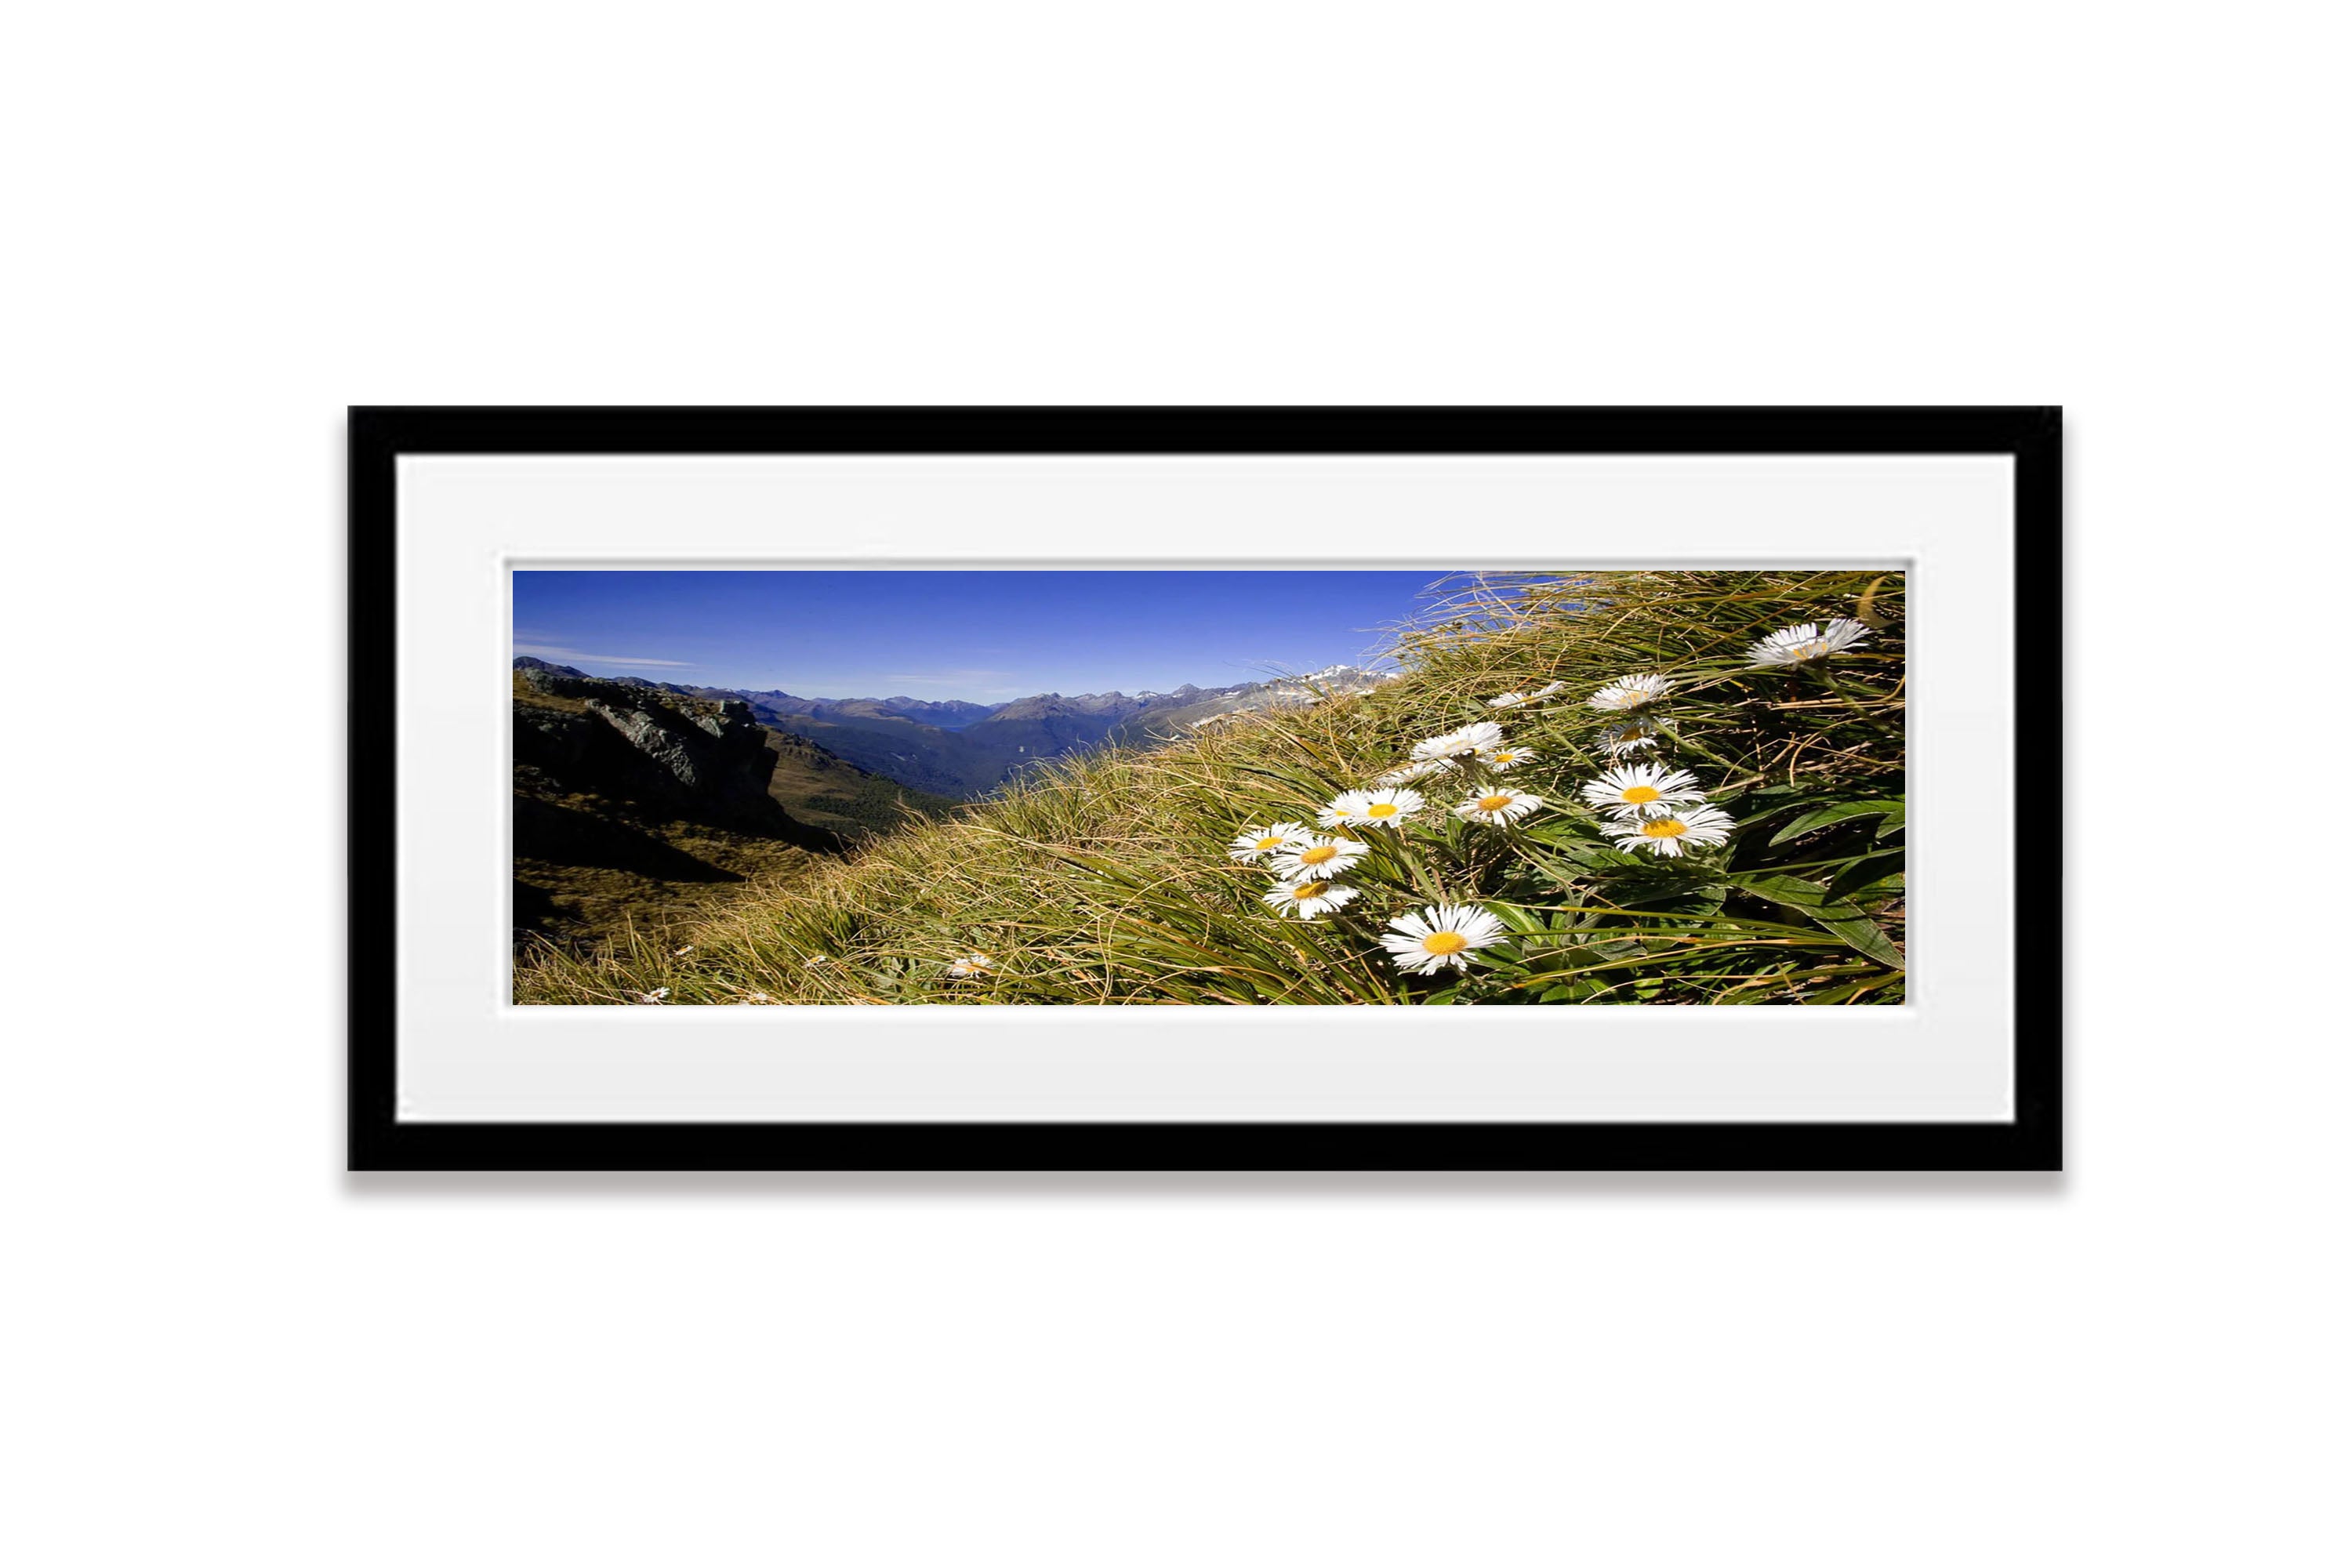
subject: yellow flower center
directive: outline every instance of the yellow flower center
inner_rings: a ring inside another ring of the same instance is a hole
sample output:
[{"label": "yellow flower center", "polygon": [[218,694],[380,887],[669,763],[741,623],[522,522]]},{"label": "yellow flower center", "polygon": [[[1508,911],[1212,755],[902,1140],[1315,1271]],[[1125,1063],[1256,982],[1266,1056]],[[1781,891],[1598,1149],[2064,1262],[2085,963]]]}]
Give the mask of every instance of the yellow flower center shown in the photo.
[{"label": "yellow flower center", "polygon": [[1800,661],[1824,656],[1831,650],[1827,639],[1816,639],[1799,645],[1790,650],[1790,657]]},{"label": "yellow flower center", "polygon": [[1290,891],[1294,901],[1303,902],[1320,898],[1330,887],[1329,881],[1311,881],[1297,885]]},{"label": "yellow flower center", "polygon": [[1424,938],[1422,944],[1425,952],[1434,955],[1444,956],[1459,952],[1468,947],[1468,939],[1457,931],[1438,931]]},{"label": "yellow flower center", "polygon": [[1299,858],[1303,865],[1319,865],[1333,859],[1339,854],[1336,845],[1320,845],[1312,847],[1300,853]]},{"label": "yellow flower center", "polygon": [[1655,838],[1669,838],[1682,836],[1688,831],[1687,826],[1680,820],[1671,817],[1646,820],[1642,826],[1643,835]]},{"label": "yellow flower center", "polygon": [[1621,799],[1629,804],[1642,805],[1655,802],[1661,798],[1661,792],[1656,788],[1647,785],[1633,785],[1622,791]]},{"label": "yellow flower center", "polygon": [[1279,847],[1285,841],[1280,836],[1268,836],[1259,839],[1255,847],[1260,851],[1271,850]]},{"label": "yellow flower center", "polygon": [[1480,798],[1477,803],[1478,809],[1488,813],[1498,811],[1512,804],[1513,796],[1507,795],[1490,795]]},{"label": "yellow flower center", "polygon": [[1366,813],[1368,816],[1377,819],[1396,815],[1399,808],[1395,804],[1383,802],[1373,804],[1368,806]]}]

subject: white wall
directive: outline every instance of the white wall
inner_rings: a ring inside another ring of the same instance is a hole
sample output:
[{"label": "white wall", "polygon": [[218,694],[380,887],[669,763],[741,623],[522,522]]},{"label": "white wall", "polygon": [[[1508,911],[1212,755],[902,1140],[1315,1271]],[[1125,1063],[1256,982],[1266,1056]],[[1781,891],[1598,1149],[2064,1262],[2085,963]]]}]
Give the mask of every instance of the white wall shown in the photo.
[{"label": "white wall", "polygon": [[[2340,729],[2344,386],[2341,22],[2319,6],[1426,5],[608,7],[462,5],[46,7],[10,22],[0,380],[6,417],[10,1029],[0,1548],[22,1563],[2272,1563],[2341,1560],[2345,1404],[2339,816],[2314,759]],[[350,1181],[339,1174],[341,407],[348,402],[2063,401],[2070,406],[2074,1170],[2063,1180]]]}]

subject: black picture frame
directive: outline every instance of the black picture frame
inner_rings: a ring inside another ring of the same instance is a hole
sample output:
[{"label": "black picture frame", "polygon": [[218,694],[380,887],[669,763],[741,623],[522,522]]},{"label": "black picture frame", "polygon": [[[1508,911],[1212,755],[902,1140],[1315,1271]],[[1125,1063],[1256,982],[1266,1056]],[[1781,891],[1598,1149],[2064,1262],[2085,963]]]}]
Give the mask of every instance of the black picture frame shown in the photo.
[{"label": "black picture frame", "polygon": [[[2051,799],[2063,752],[2059,672],[2062,585],[2061,413],[2057,407],[1183,407],[562,408],[353,407],[349,411],[350,665],[348,1164],[352,1171],[1568,1171],[1571,1170],[2053,1171],[2063,1168],[2062,958],[2059,936],[2020,921],[2014,993],[2014,1120],[1999,1123],[986,1122],[955,1123],[404,1122],[396,1116],[394,731],[380,717],[394,711],[396,459],[413,454],[1995,454],[2014,458],[2018,625],[2036,629],[2030,694],[2021,660],[2016,714],[2018,756],[2033,758],[2033,805]],[[2047,829],[2036,829],[2033,885],[2054,901],[2057,858]]]}]

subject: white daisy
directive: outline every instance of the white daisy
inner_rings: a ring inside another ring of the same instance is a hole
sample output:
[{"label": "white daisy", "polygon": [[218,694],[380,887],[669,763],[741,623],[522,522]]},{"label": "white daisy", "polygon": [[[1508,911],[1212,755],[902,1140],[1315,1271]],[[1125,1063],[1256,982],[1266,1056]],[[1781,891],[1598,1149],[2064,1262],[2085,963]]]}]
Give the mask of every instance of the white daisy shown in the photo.
[{"label": "white daisy", "polygon": [[1825,626],[1811,622],[1784,627],[1754,643],[1748,651],[1752,668],[1807,662],[1838,653],[1866,640],[1870,632],[1860,621],[1842,617],[1830,620]]},{"label": "white daisy", "polygon": [[674,951],[673,957],[682,958],[692,953],[696,950],[692,944],[688,944]]},{"label": "white daisy", "polygon": [[1475,794],[1453,808],[1454,814],[1465,820],[1496,826],[1507,826],[1542,807],[1544,804],[1542,796],[1502,788]]},{"label": "white daisy", "polygon": [[1308,921],[1343,906],[1359,897],[1358,889],[1341,886],[1328,879],[1287,882],[1265,895],[1262,901],[1279,911]]},{"label": "white daisy", "polygon": [[1568,682],[1554,680],[1529,693],[1530,700],[1542,700],[1555,696],[1568,689]]},{"label": "white daisy", "polygon": [[1636,716],[1611,723],[1597,738],[1612,757],[1657,744],[1664,728],[1661,722],[1646,717]]},{"label": "white daisy", "polygon": [[1620,819],[1671,816],[1676,806],[1704,803],[1706,795],[1694,775],[1685,770],[1668,770],[1663,763],[1637,763],[1606,771],[1594,782],[1581,787],[1582,798],[1594,808],[1608,811]]},{"label": "white daisy", "polygon": [[1431,974],[1447,967],[1467,968],[1470,952],[1501,941],[1507,932],[1500,918],[1477,906],[1440,903],[1388,921],[1389,932],[1379,939],[1397,966],[1407,973]]},{"label": "white daisy", "polygon": [[1245,827],[1232,842],[1228,851],[1229,858],[1243,863],[1255,862],[1281,850],[1295,841],[1309,836],[1309,831],[1304,824],[1293,821],[1273,823],[1262,827]]},{"label": "white daisy", "polygon": [[1591,708],[1606,711],[1629,711],[1659,700],[1674,684],[1671,679],[1657,674],[1645,674],[1622,678],[1594,692],[1587,700]]},{"label": "white daisy", "polygon": [[1372,781],[1375,787],[1390,787],[1414,783],[1453,771],[1455,765],[1452,760],[1441,758],[1412,763],[1379,775]]},{"label": "white daisy", "polygon": [[1499,695],[1487,700],[1487,707],[1501,710],[1517,708],[1528,704],[1534,700],[1528,692],[1513,690]]},{"label": "white daisy", "polygon": [[983,976],[992,969],[993,960],[990,955],[972,951],[947,965],[946,973],[950,977],[965,978]]},{"label": "white daisy", "polygon": [[665,1005],[670,994],[669,987],[660,987],[646,993],[632,993],[637,1002],[642,1005]]},{"label": "white daisy", "polygon": [[1677,858],[1689,849],[1725,843],[1735,822],[1727,813],[1710,805],[1682,807],[1664,816],[1622,818],[1608,829],[1620,849],[1628,853],[1643,847],[1665,858]]},{"label": "white daisy", "polygon": [[744,1001],[751,1005],[774,1005],[774,999],[769,994],[760,991],[754,991],[745,994]]},{"label": "white daisy", "polygon": [[1426,803],[1423,796],[1410,788],[1393,787],[1342,793],[1318,813],[1318,823],[1327,827],[1366,826],[1398,826]]},{"label": "white daisy", "polygon": [[1507,771],[1533,760],[1538,754],[1529,747],[1498,747],[1477,752],[1476,761],[1490,771]]},{"label": "white daisy", "polygon": [[1353,840],[1311,836],[1294,842],[1275,857],[1271,868],[1276,877],[1290,881],[1327,879],[1343,874],[1370,851],[1368,846]]},{"label": "white daisy", "polygon": [[1500,727],[1490,721],[1478,721],[1419,742],[1412,748],[1411,756],[1415,761],[1460,758],[1500,744],[1503,738]]},{"label": "white daisy", "polygon": [[817,953],[808,957],[804,961],[804,967],[814,968],[827,964],[831,960],[828,954]]}]

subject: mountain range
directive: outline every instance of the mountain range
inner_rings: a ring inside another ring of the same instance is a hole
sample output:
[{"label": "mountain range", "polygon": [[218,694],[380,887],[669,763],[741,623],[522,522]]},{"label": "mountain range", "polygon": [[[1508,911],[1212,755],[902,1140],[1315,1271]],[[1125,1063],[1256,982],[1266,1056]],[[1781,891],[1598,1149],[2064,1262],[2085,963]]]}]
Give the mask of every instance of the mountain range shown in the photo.
[{"label": "mountain range", "polygon": [[[1395,676],[1339,664],[1308,674],[1207,689],[1187,683],[1171,691],[1043,693],[995,704],[926,700],[904,696],[835,699],[804,697],[785,691],[686,686],[619,677],[619,683],[715,701],[741,700],[761,725],[804,738],[866,772],[919,790],[959,799],[972,799],[998,787],[1034,763],[1108,742],[1148,746],[1222,714],[1308,703],[1326,696],[1364,691]],[[576,669],[518,657],[515,668],[577,676]]]}]

